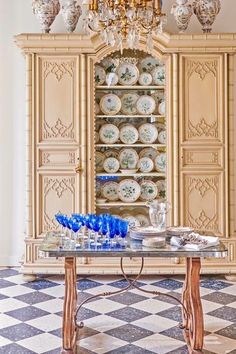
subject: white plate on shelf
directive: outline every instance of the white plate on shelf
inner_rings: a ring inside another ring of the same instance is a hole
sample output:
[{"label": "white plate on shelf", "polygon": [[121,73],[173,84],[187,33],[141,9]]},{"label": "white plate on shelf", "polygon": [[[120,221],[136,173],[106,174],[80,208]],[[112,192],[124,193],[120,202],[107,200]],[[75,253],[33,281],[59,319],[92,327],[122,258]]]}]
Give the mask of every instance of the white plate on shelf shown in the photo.
[{"label": "white plate on shelf", "polygon": [[140,199],[144,201],[149,201],[153,200],[157,197],[158,193],[157,187],[155,183],[156,182],[154,182],[150,180],[145,180],[140,184],[141,190]]},{"label": "white plate on shelf", "polygon": [[161,86],[165,85],[165,67],[163,66],[159,66],[155,68],[154,68],[151,73],[153,81],[154,84],[157,85]]},{"label": "white plate on shelf", "polygon": [[98,151],[96,151],[95,156],[95,160],[96,172],[102,172],[103,170],[103,166],[105,158],[105,156],[102,152]]},{"label": "white plate on shelf", "polygon": [[102,185],[101,190],[102,196],[108,200],[109,201],[117,201],[119,198],[118,194],[118,190],[119,184],[115,182],[111,181],[107,182],[106,182]]},{"label": "white plate on shelf", "polygon": [[112,72],[111,72],[107,74],[106,77],[106,84],[109,86],[113,86],[117,85],[118,81],[118,75],[116,73]]},{"label": "white plate on shelf", "polygon": [[159,132],[158,135],[158,139],[159,143],[164,144],[166,144],[166,130],[163,130]]},{"label": "white plate on shelf", "polygon": [[159,152],[155,149],[151,147],[149,147],[151,148],[147,147],[143,149],[142,149],[139,154],[140,159],[141,158],[146,157],[152,158],[151,159],[154,161],[158,153]]},{"label": "white plate on shelf", "polygon": [[129,125],[122,126],[122,128],[120,130],[120,134],[119,136],[122,143],[127,144],[132,144],[136,143],[139,137],[139,134],[137,129],[132,125],[128,124]]},{"label": "white plate on shelf", "polygon": [[137,83],[139,76],[139,71],[135,64],[129,63],[123,62],[125,63],[120,64],[117,70],[118,79],[120,84],[124,86],[131,86]]},{"label": "white plate on shelf", "polygon": [[137,105],[137,100],[139,99],[139,95],[135,93],[125,93],[121,98],[121,109],[122,113],[126,114],[127,115],[133,115],[137,113],[137,108],[136,103]]},{"label": "white plate on shelf", "polygon": [[151,225],[150,224],[149,217],[143,214],[137,214],[136,217],[138,220],[140,224],[140,226],[144,226],[143,227]]},{"label": "white plate on shelf", "polygon": [[166,170],[166,153],[159,153],[155,159],[154,163],[155,165],[156,170],[160,172],[165,172]]},{"label": "white plate on shelf", "polygon": [[119,160],[113,157],[108,157],[110,158],[106,158],[103,165],[104,169],[107,173],[116,173],[119,169],[120,165]]},{"label": "white plate on shelf", "polygon": [[95,81],[96,85],[103,85],[105,81],[106,77],[106,73],[103,67],[99,65],[95,65]]},{"label": "white plate on shelf", "polygon": [[120,165],[121,169],[135,169],[139,158],[137,153],[135,149],[131,148],[125,148],[120,151],[119,156]]},{"label": "white plate on shelf", "polygon": [[158,106],[158,111],[160,115],[165,115],[165,101],[163,100]]},{"label": "white plate on shelf", "polygon": [[142,72],[144,73],[141,73],[138,80],[140,85],[143,86],[147,86],[151,85],[152,81],[152,76],[151,74],[147,72]]},{"label": "white plate on shelf", "polygon": [[148,173],[152,171],[154,167],[154,165],[153,160],[149,157],[143,157],[139,159],[137,166],[140,172],[144,173]]},{"label": "white plate on shelf", "polygon": [[158,191],[158,198],[163,199],[167,198],[166,197],[166,180],[158,180],[157,182],[156,180],[156,184]]},{"label": "white plate on shelf", "polygon": [[141,95],[137,101],[137,111],[142,115],[150,115],[154,112],[156,107],[156,103],[153,97],[152,97],[148,95]]},{"label": "white plate on shelf", "polygon": [[141,60],[139,67],[141,72],[150,72],[155,68],[163,65],[163,63],[159,60],[151,56],[147,56],[147,57]]},{"label": "white plate on shelf", "polygon": [[122,219],[124,219],[128,221],[129,223],[129,228],[137,227],[140,226],[140,223],[138,219],[136,219],[138,218],[132,215],[126,214],[122,216]]},{"label": "white plate on shelf", "polygon": [[103,124],[99,131],[99,135],[101,142],[105,143],[106,144],[113,144],[117,142],[119,138],[119,129],[113,124]]},{"label": "white plate on shelf", "polygon": [[116,95],[111,93],[107,94],[106,94],[101,98],[100,103],[100,108],[102,112],[106,115],[114,115],[118,113],[120,111],[121,107],[121,102],[120,98]]},{"label": "white plate on shelf", "polygon": [[158,134],[157,128],[153,124],[149,123],[145,123],[141,125],[138,130],[139,134],[139,138],[142,143],[147,144],[151,144],[155,142],[157,140]]},{"label": "white plate on shelf", "polygon": [[131,179],[124,179],[119,183],[118,192],[119,197],[121,201],[128,203],[131,203],[137,201],[138,197],[139,198],[141,191],[140,185],[135,180]]}]

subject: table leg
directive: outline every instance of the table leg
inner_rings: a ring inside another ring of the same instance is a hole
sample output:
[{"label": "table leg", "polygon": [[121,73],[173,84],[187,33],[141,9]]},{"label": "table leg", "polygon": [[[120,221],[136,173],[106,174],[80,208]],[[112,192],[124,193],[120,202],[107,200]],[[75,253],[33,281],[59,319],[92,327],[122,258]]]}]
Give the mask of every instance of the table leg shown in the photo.
[{"label": "table leg", "polygon": [[203,345],[204,331],[203,314],[200,295],[200,276],[201,262],[200,258],[186,258],[186,272],[185,281],[183,289],[182,300],[186,310],[186,313],[183,309],[183,324],[185,333],[185,337],[191,354],[196,353],[202,352]]},{"label": "table leg", "polygon": [[63,341],[63,347],[61,353],[66,354],[76,354],[76,341],[77,329],[75,321],[75,315],[77,303],[77,298],[76,275],[76,257],[65,257],[65,295],[64,299],[63,320],[63,331],[62,335]]}]

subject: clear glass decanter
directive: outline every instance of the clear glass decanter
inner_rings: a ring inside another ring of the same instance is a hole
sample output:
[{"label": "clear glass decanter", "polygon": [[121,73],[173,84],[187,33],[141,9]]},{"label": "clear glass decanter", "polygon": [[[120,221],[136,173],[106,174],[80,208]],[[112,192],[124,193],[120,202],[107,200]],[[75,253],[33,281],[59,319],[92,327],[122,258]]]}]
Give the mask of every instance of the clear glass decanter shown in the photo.
[{"label": "clear glass decanter", "polygon": [[148,202],[147,204],[149,208],[149,213],[150,221],[153,227],[154,228],[161,231],[162,229],[163,231],[166,227],[166,215],[168,212],[170,208],[170,203],[168,202],[167,202],[155,200]]}]

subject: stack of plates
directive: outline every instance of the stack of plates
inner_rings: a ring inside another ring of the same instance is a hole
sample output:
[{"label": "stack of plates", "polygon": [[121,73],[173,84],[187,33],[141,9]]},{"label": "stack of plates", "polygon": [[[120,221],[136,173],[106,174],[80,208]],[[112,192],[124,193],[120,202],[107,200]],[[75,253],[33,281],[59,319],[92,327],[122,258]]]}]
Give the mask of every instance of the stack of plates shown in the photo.
[{"label": "stack of plates", "polygon": [[181,227],[169,227],[166,232],[167,232],[167,235],[172,236],[182,236],[184,234],[188,234],[194,231],[193,228],[180,226]]},{"label": "stack of plates", "polygon": [[130,232],[130,238],[138,240],[142,240],[145,238],[149,238],[163,236],[163,237],[166,236],[166,230],[159,231],[161,230],[154,228],[153,226],[150,226],[146,227],[136,227],[131,229]]},{"label": "stack of plates", "polygon": [[144,247],[151,248],[161,248],[165,246],[166,241],[165,237],[155,237],[151,238],[143,239],[142,243]]}]

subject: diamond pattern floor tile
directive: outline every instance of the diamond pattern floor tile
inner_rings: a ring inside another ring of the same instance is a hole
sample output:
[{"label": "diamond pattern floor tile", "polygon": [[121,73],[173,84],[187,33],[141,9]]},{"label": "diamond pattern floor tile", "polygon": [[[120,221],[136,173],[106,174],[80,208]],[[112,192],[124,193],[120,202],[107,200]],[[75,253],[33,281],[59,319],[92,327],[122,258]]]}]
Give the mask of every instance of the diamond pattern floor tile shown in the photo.
[{"label": "diamond pattern floor tile", "polygon": [[133,343],[131,342],[133,342],[149,336],[153,334],[153,331],[147,330],[143,328],[130,324],[126,324],[126,325],[107,331],[106,334],[110,335],[110,336],[118,338],[127,342]]},{"label": "diamond pattern floor tile", "polygon": [[4,337],[12,341],[16,342],[29,337],[33,337],[37,335],[42,333],[42,331],[36,328],[24,323],[21,323],[13,326],[2,328],[0,331],[0,336]]},{"label": "diamond pattern floor tile", "polygon": [[[79,312],[78,319],[84,321],[85,326],[80,332],[80,338],[78,342],[77,353],[82,354],[154,354],[187,354],[187,348],[183,340],[183,335],[177,324],[182,321],[180,307],[174,300],[163,295],[157,296],[153,294],[143,293],[133,287],[129,292],[110,296],[104,299],[100,297],[89,301]],[[64,290],[63,277],[58,275],[46,277],[41,275],[33,282],[26,283],[21,274],[15,268],[0,269],[0,354],[59,354],[61,343],[61,328]],[[205,314],[205,328],[206,332],[204,354],[236,354],[236,285],[224,280],[223,277],[205,277],[201,281],[201,290],[203,307]],[[119,290],[128,284],[119,276],[96,276],[78,277],[78,286],[79,290],[78,303],[93,295],[103,292]],[[156,291],[176,296],[180,300],[183,281],[183,276],[170,277],[158,276],[142,276],[139,285],[142,289]]]},{"label": "diamond pattern floor tile", "polygon": [[33,306],[29,306],[7,312],[6,313],[7,315],[15,318],[23,322],[24,322],[37,318],[45,316],[49,314],[48,312],[44,311]]},{"label": "diamond pattern floor tile", "polygon": [[54,297],[43,293],[38,291],[34,291],[29,293],[17,296],[15,296],[15,298],[26,303],[30,305],[33,305],[38,303],[47,301],[53,299],[54,299]]},{"label": "diamond pattern floor tile", "polygon": [[113,317],[127,322],[131,322],[144,317],[148,316],[149,314],[148,312],[139,310],[134,308],[128,307],[124,307],[124,308],[114,311],[107,313],[107,315]]}]

